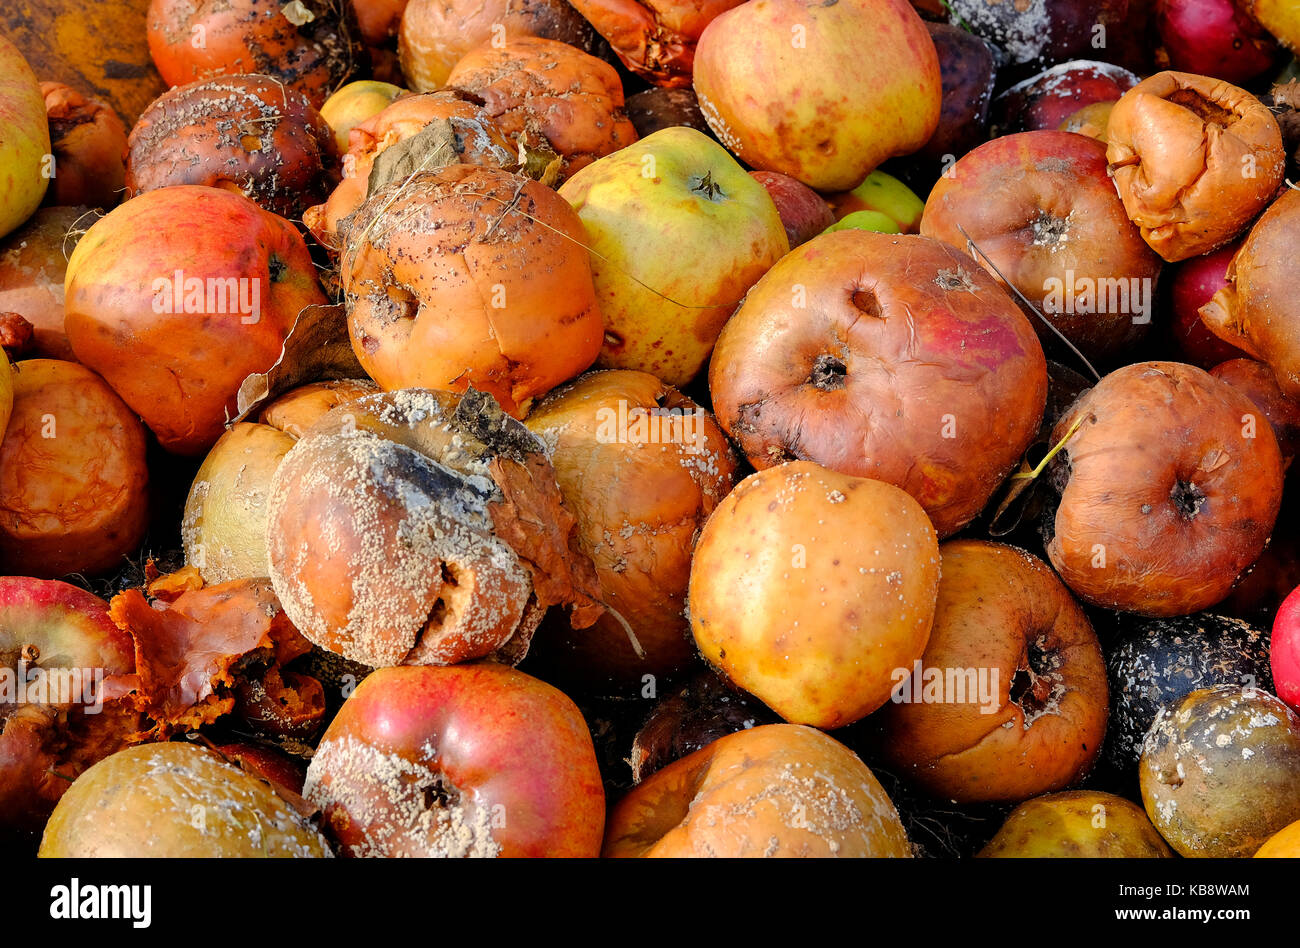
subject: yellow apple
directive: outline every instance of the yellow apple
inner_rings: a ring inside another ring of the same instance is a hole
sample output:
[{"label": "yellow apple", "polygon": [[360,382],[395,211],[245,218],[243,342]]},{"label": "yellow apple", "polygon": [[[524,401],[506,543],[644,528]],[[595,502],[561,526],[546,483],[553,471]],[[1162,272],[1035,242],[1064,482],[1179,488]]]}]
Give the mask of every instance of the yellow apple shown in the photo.
[{"label": "yellow apple", "polygon": [[790,248],[781,218],[765,187],[745,172],[723,148],[703,133],[686,126],[663,129],[578,171],[559,190],[578,213],[589,236],[593,277],[606,331],[598,366],[645,371],[676,387],[688,383],[704,365],[724,324],[747,291]]},{"label": "yellow apple", "polygon": [[1279,40],[1282,45],[1293,51],[1300,50],[1300,6],[1293,0],[1244,0],[1242,5],[1247,13],[1253,17]]},{"label": "yellow apple", "polygon": [[4,36],[0,34],[0,237],[8,234],[29,218],[41,203],[49,183],[48,174],[55,170],[45,164],[51,151],[48,123],[43,96],[37,78],[21,52]]},{"label": "yellow apple", "polygon": [[1022,803],[1013,810],[995,836],[978,855],[987,858],[1096,858],[1100,857],[1173,858],[1173,852],[1151,823],[1142,807],[1114,794],[1096,791],[1065,791],[1041,796]]},{"label": "yellow apple", "polygon": [[907,0],[751,0],[716,17],[700,36],[694,63],[694,85],[705,119],[724,144],[756,169],[783,172],[820,191],[850,190],[884,160],[916,151],[928,141],[938,126],[942,96],[938,55],[927,28]]},{"label": "yellow apple", "polygon": [[361,80],[346,84],[333,93],[321,106],[320,113],[332,130],[340,154],[347,153],[351,129],[361,124],[380,112],[407,91],[396,85],[376,80]]}]

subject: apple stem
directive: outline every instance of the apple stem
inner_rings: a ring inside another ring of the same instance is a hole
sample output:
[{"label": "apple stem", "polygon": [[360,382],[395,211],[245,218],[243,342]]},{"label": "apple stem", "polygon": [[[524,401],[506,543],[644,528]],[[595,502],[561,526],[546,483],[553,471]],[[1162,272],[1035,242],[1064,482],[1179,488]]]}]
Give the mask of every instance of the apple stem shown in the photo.
[{"label": "apple stem", "polygon": [[1051,449],[1033,470],[1028,472],[1019,472],[1012,475],[1012,479],[1035,479],[1062,449],[1079,428],[1088,415],[1081,414],[1057,443]]}]

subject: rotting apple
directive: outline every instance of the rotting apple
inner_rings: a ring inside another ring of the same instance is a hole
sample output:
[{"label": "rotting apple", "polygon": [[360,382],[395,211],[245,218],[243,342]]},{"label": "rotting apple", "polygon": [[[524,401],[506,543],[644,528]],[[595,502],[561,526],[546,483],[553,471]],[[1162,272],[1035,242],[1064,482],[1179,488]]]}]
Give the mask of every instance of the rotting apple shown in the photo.
[{"label": "rotting apple", "polygon": [[946,170],[953,161],[987,139],[989,112],[996,80],[997,67],[993,47],[985,40],[951,24],[925,21],[939,57],[942,90],[942,103],[939,124],[934,134],[912,158],[912,163],[928,162],[923,176],[926,183]]},{"label": "rotting apple", "polygon": [[79,777],[61,798],[46,827],[38,854],[44,858],[331,857],[329,845],[307,818],[276,792],[271,783],[224,759],[221,753],[195,744],[173,742],[142,745],[122,750],[98,762]]},{"label": "rotting apple", "polygon": [[391,83],[372,80],[358,80],[345,85],[333,93],[320,108],[320,115],[331,128],[338,153],[343,156],[349,149],[351,130],[379,113],[398,98],[406,94],[406,90]]},{"label": "rotting apple", "polygon": [[732,487],[737,464],[733,450],[710,413],[652,375],[622,370],[590,373],[546,396],[524,422],[545,444],[567,507],[576,516],[578,548],[594,562],[607,612],[586,629],[574,630],[566,617],[553,615],[539,630],[534,644],[535,656],[547,669],[545,677],[563,686],[570,682],[583,691],[632,696],[644,688],[644,676],[667,679],[684,671],[695,657],[684,609],[692,551],[701,526]]},{"label": "rotting apple", "polygon": [[934,529],[918,503],[900,489],[880,481],[837,473],[806,461],[792,461],[746,477],[717,507],[702,530],[691,564],[689,607],[692,634],[705,660],[790,722],[831,729],[857,721],[886,703],[894,684],[893,672],[920,657],[929,636],[939,575],[938,547]]},{"label": "rotting apple", "polygon": [[940,546],[942,576],[930,639],[915,665],[903,662],[894,674],[894,689],[882,713],[883,752],[903,776],[933,795],[960,802],[1017,801],[1070,786],[1087,774],[1100,752],[1106,727],[1108,698],[1105,666],[1098,640],[1085,613],[1047,564],[1015,547],[965,539]]},{"label": "rotting apple", "polygon": [[1107,154],[1116,186],[1128,214],[1150,246],[1167,261],[1174,262],[1212,251],[1231,241],[1276,195],[1283,179],[1285,160],[1279,124],[1270,111],[1252,94],[1222,80],[1169,70],[1149,77],[1122,95],[1109,118]]},{"label": "rotting apple", "polygon": [[789,248],[782,219],[764,185],[750,177],[718,143],[692,128],[671,128],[656,133],[576,173],[560,189],[560,195],[572,205],[586,230],[599,309],[604,321],[604,341],[597,365],[647,372],[672,385],[686,385],[703,367],[724,323],[748,290]]},{"label": "rotting apple", "polygon": [[246,375],[267,370],[281,355],[284,340],[304,306],[326,302],[305,242],[290,222],[263,210],[245,196],[209,187],[190,185],[153,190],[118,207],[91,226],[72,253],[65,278],[65,327],[77,359],[100,374],[152,429],[165,449],[180,454],[198,454],[211,447],[236,411],[236,393]]},{"label": "rotting apple", "polygon": [[1199,310],[1211,301],[1217,292],[1231,286],[1228,276],[1230,266],[1243,241],[1235,241],[1220,249],[1173,264],[1165,269],[1159,298],[1162,302],[1162,322],[1172,339],[1174,356],[1208,371],[1216,365],[1246,355],[1242,349],[1218,337],[1202,321]]},{"label": "rotting apple", "polygon": [[1087,60],[1078,60],[1054,66],[1016,84],[999,94],[992,104],[991,123],[994,135],[1057,128],[1061,122],[1084,106],[1102,102],[1114,102],[1139,82],[1139,77],[1128,70],[1112,64]]},{"label": "rotting apple", "polygon": [[23,225],[0,241],[0,312],[17,312],[34,326],[31,356],[67,360],[75,359],[64,328],[64,288],[67,260],[80,236],[99,215],[88,207],[46,207],[40,209]]},{"label": "rotting apple", "polygon": [[8,576],[0,578],[0,707],[0,838],[22,838],[38,833],[59,799],[82,770],[126,744],[129,733],[139,729],[139,715],[124,714],[104,700],[104,679],[134,671],[134,651],[130,637],[110,620],[107,603],[90,593],[60,581]]},{"label": "rotting apple", "polygon": [[1081,790],[1052,793],[1026,801],[1013,810],[995,836],[977,855],[986,858],[1173,858],[1174,854],[1139,805],[1122,797],[1101,791]]},{"label": "rotting apple", "polygon": [[457,164],[395,180],[369,197],[349,229],[340,263],[350,337],[360,364],[384,390],[420,387],[459,392],[471,387],[490,393],[509,414],[522,418],[535,398],[591,366],[601,347],[601,312],[582,219],[560,195],[537,181],[494,168]]},{"label": "rotting apple", "polygon": [[1272,427],[1282,456],[1284,469],[1289,467],[1300,446],[1300,403],[1282,392],[1272,371],[1266,364],[1252,359],[1240,358],[1224,362],[1211,369],[1211,375],[1234,386],[1248,396]]},{"label": "rotting apple", "polygon": [[45,198],[47,205],[113,208],[123,199],[127,138],[127,131],[121,119],[111,107],[62,83],[42,82],[41,87],[49,121],[54,174]]},{"label": "rotting apple", "polygon": [[100,573],[120,567],[123,557],[134,552],[147,529],[149,510],[145,430],[134,413],[99,376],[78,363],[39,359],[16,363],[13,381],[13,411],[0,443],[0,570],[52,578],[75,572]]},{"label": "rotting apple", "polygon": [[924,236],[879,234],[855,229],[821,235],[784,257],[756,285],[722,331],[710,367],[710,389],[717,419],[757,469],[800,457],[844,473],[879,479],[902,487],[922,504],[942,538],[972,521],[1035,437],[1047,398],[1046,360],[1034,330],[1015,302],[985,270],[956,248]]},{"label": "rotting apple", "polygon": [[1052,443],[1064,443],[1052,463],[1051,479],[1062,495],[1049,529],[1047,556],[1072,591],[1094,605],[1152,616],[1184,615],[1207,608],[1224,598],[1240,574],[1261,554],[1276,519],[1282,495],[1282,459],[1271,426],[1245,394],[1194,366],[1167,362],[1142,362],[1113,371],[1077,401],[1052,432]]},{"label": "rotting apple", "polygon": [[1300,302],[1291,280],[1296,236],[1300,231],[1300,193],[1288,187],[1256,222],[1228,266],[1225,284],[1199,310],[1201,320],[1216,336],[1268,364],[1282,390],[1291,397],[1300,397]]},{"label": "rotting apple", "polygon": [[[997,137],[965,155],[936,183],[925,205],[920,233],[965,250],[968,238],[978,249],[974,259],[1006,280],[1062,333],[1088,357],[1111,359],[1132,348],[1151,326],[1155,305],[1155,286],[1162,262],[1127,215],[1108,173],[1106,145],[1084,136],[1050,129]],[[1045,346],[1056,341],[1049,328],[1028,312]]]},{"label": "rotting apple", "polygon": [[[694,87],[706,119],[723,144],[756,169],[785,172],[819,191],[850,190],[886,159],[914,152],[926,143],[938,128],[942,99],[939,58],[924,23],[906,0],[844,0],[830,5],[812,0],[752,0],[715,17],[699,39],[694,66]],[[861,42],[862,37],[871,36],[872,54],[864,57]]]},{"label": "rotting apple", "polygon": [[593,857],[599,853],[604,828],[605,800],[591,735],[576,705],[552,686],[515,670],[487,663],[441,668],[427,666],[379,669],[360,683],[328,727],[309,766],[303,795],[323,813],[322,828],[346,856],[537,857]]},{"label": "rotting apple", "polygon": [[620,801],[611,814],[603,851],[606,857],[884,857],[909,858],[913,853],[896,808],[870,769],[840,742],[810,727],[775,723],[729,734],[650,776]]}]

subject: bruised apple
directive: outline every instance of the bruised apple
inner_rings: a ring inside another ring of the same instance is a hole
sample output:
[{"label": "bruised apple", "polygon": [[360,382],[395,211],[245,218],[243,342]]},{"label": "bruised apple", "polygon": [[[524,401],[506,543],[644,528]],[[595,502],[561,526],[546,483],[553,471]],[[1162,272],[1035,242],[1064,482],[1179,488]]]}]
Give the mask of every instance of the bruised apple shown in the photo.
[{"label": "bruised apple", "polygon": [[93,763],[127,744],[130,733],[139,729],[140,718],[107,702],[103,685],[110,676],[130,675],[136,669],[132,641],[109,617],[108,604],[93,594],[63,582],[16,576],[0,577],[0,844],[38,833],[70,782]]},{"label": "bruised apple", "polygon": [[[850,190],[886,159],[911,153],[925,145],[939,125],[942,97],[939,58],[927,29],[907,0],[844,0],[830,5],[812,0],[754,0],[718,15],[699,37],[694,66],[694,87],[709,125],[725,145],[755,169],[783,172],[820,191]],[[862,40],[870,36],[871,55],[864,55]]]},{"label": "bruised apple", "polygon": [[1200,369],[1179,363],[1143,362],[1117,369],[1084,395],[1056,425],[1051,441],[1066,442],[1052,463],[1061,494],[1046,550],[1053,565],[1075,593],[1094,605],[1152,616],[1184,615],[1204,609],[1224,598],[1238,577],[1262,552],[1279,511],[1282,488],[1282,458],[1269,421],[1246,395]]},{"label": "bruised apple", "polygon": [[691,565],[689,602],[692,633],[703,657],[738,686],[759,698],[787,721],[830,729],[854,722],[888,701],[895,671],[920,657],[929,636],[939,575],[938,547],[934,529],[918,503],[900,489],[879,481],[833,472],[808,461],[793,461],[757,473],[742,481],[716,508],[702,530]]},{"label": "bruised apple", "polygon": [[346,856],[535,857],[594,857],[600,853],[606,802],[591,736],[579,709],[558,689],[520,672],[489,663],[445,668],[424,667],[380,669],[361,681],[328,728],[308,768],[304,796],[322,812],[322,828]]},{"label": "bruised apple", "polygon": [[101,375],[144,420],[164,448],[177,454],[199,454],[213,445],[236,410],[236,393],[246,375],[267,370],[280,357],[284,340],[304,306],[325,303],[306,244],[290,222],[263,210],[243,195],[205,186],[189,185],[152,190],[125,203],[94,224],[77,245],[69,261],[65,282],[65,327],[77,359]]},{"label": "bruised apple", "polygon": [[1107,154],[1115,183],[1130,219],[1137,225],[1148,244],[1168,262],[1182,260],[1215,250],[1233,239],[1273,199],[1282,183],[1285,161],[1280,129],[1276,118],[1254,95],[1229,83],[1189,73],[1166,71],[1148,78],[1122,95],[1109,117]]},{"label": "bruised apple", "polygon": [[942,573],[930,639],[916,665],[901,666],[882,721],[884,753],[902,775],[936,797],[963,802],[1020,800],[1070,786],[1084,776],[1098,757],[1106,727],[1108,699],[1106,671],[1098,640],[1084,612],[1047,565],[1016,547],[967,539],[940,547]]},{"label": "bruised apple", "polygon": [[744,0],[573,0],[573,6],[594,25],[629,70],[659,87],[676,88],[690,85],[696,46],[701,34],[711,21],[720,14],[739,5]]},{"label": "bruised apple", "polygon": [[691,128],[670,128],[654,134],[577,172],[559,190],[581,218],[591,249],[591,267],[605,332],[598,365],[647,372],[672,385],[685,385],[700,371],[731,311],[752,285],[790,249],[782,219],[764,185],[750,177],[714,140]]},{"label": "bruised apple", "polygon": [[656,772],[623,798],[611,813],[604,844],[605,857],[702,857],[725,858],[778,857],[911,857],[911,847],[895,807],[869,768],[841,743],[810,727],[775,723],[729,734]]},{"label": "bruised apple", "polygon": [[[1155,283],[1162,263],[1127,216],[1107,171],[1106,146],[1085,136],[1046,129],[999,137],[966,154],[937,182],[926,203],[920,233],[965,249],[968,236],[988,259],[978,255],[979,263],[990,265],[1043,313],[1049,321],[1088,356],[1113,358],[1133,346],[1152,323]],[[1034,325],[1046,339],[1050,332],[1035,319]]]},{"label": "bruised apple", "polygon": [[848,474],[899,485],[921,503],[942,538],[972,521],[1035,437],[1047,398],[1047,364],[1034,329],[1014,301],[987,272],[958,249],[924,236],[879,234],[855,229],[823,234],[786,255],[755,285],[719,337],[710,368],[710,389],[718,421],[757,469],[799,458]]},{"label": "bruised apple", "polygon": [[0,241],[0,312],[15,312],[33,325],[30,356],[69,360],[75,359],[65,331],[64,304],[64,288],[67,260],[80,236],[99,216],[88,207],[42,207],[22,226]]},{"label": "bruised apple", "polygon": [[685,669],[695,657],[684,608],[693,547],[701,526],[733,485],[737,458],[710,413],[673,388],[647,373],[613,370],[591,373],[545,397],[526,418],[526,426],[546,444],[565,503],[577,519],[579,548],[594,562],[606,611],[591,627],[576,631],[565,618],[544,624],[534,646],[537,657],[555,669],[556,680],[624,694],[638,693],[646,675],[669,677]]}]

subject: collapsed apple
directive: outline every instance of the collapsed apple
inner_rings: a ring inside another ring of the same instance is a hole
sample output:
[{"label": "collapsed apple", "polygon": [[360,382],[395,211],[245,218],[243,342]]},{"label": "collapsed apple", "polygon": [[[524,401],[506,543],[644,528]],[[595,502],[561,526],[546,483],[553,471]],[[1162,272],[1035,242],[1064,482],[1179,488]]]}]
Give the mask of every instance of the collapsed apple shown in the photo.
[{"label": "collapsed apple", "polygon": [[[849,190],[886,159],[915,152],[931,138],[939,123],[942,93],[938,55],[924,23],[906,0],[845,0],[832,4],[800,0],[753,0],[717,16],[700,36],[694,64],[694,86],[708,123],[724,144],[754,168],[785,173],[820,191]],[[863,56],[862,37],[871,37],[871,55]]]},{"label": "collapsed apple", "polygon": [[51,148],[49,128],[43,95],[36,77],[23,55],[8,38],[0,33],[0,105],[0,125],[6,130],[0,145],[0,237],[8,234],[25,221],[41,203],[49,184],[49,169],[45,164]]},{"label": "collapsed apple", "polygon": [[692,128],[670,128],[654,134],[578,172],[561,187],[560,194],[574,207],[585,228],[591,250],[591,267],[605,330],[599,365],[647,372],[674,386],[688,383],[705,363],[723,324],[750,287],[789,249],[782,220],[765,187],[748,175],[716,142]]},{"label": "collapsed apple", "polygon": [[442,668],[426,667],[380,669],[361,681],[324,734],[308,769],[303,795],[323,812],[323,829],[347,856],[537,857],[592,857],[598,855],[604,828],[605,799],[590,732],[579,710],[566,696],[549,685],[520,672],[490,663]]},{"label": "collapsed apple", "polygon": [[245,196],[209,187],[190,185],[153,190],[122,205],[94,224],[80,241],[67,264],[65,330],[79,361],[100,374],[152,429],[165,449],[180,454],[199,454],[216,442],[229,418],[235,415],[237,389],[247,375],[267,370],[281,355],[284,340],[304,306],[325,303],[306,244],[290,222],[263,210]]},{"label": "collapsed apple", "polygon": [[70,783],[87,767],[126,744],[128,735],[139,727],[139,715],[124,714],[105,703],[104,680],[135,671],[133,641],[110,620],[107,603],[92,594],[62,582],[10,576],[0,578],[0,839],[37,833]]}]

